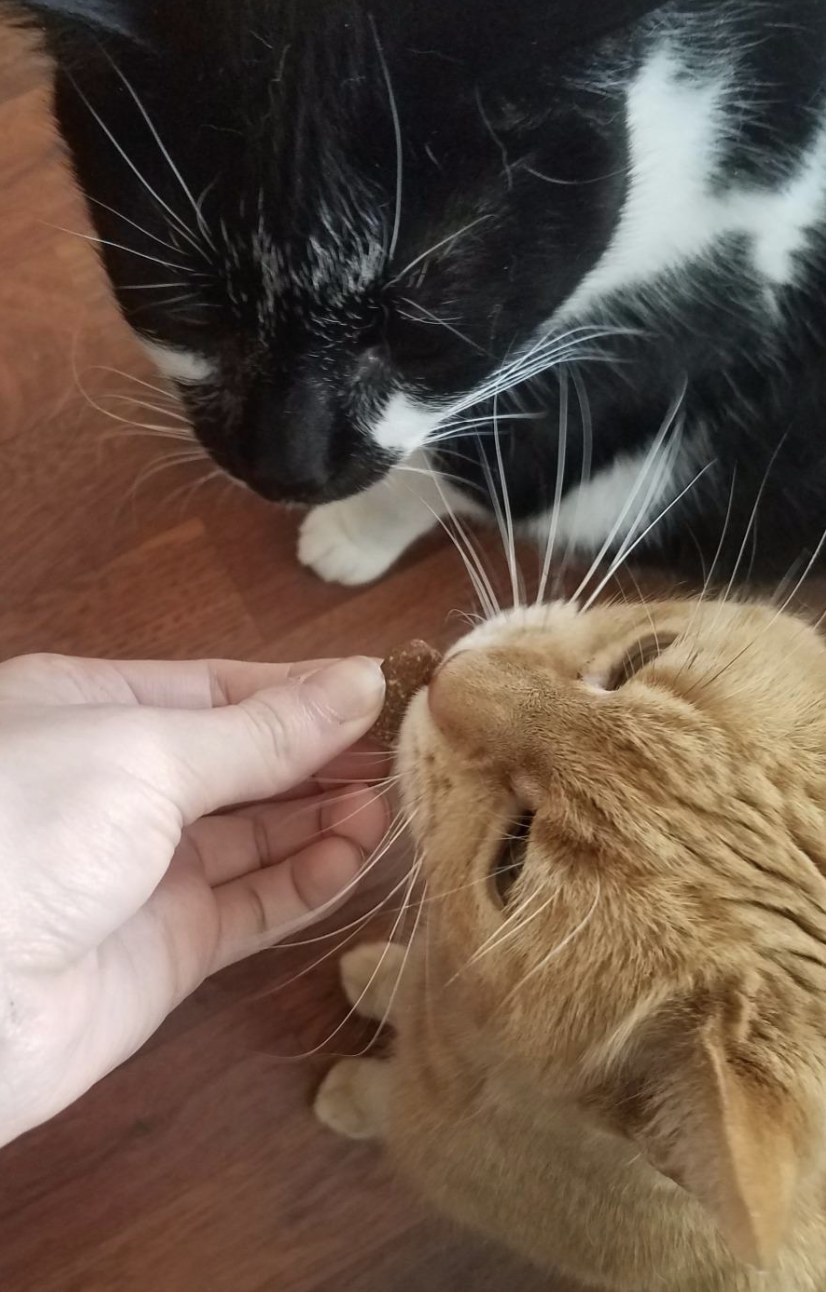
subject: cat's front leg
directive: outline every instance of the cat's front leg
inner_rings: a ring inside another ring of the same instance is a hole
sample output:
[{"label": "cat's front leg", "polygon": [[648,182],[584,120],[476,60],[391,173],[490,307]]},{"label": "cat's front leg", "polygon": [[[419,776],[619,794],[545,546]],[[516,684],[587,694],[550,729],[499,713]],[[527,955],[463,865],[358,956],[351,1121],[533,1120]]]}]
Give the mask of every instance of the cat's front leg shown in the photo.
[{"label": "cat's front leg", "polygon": [[378,1139],[384,1137],[393,1061],[384,1059],[348,1059],[340,1062],[331,1069],[318,1091],[314,1105],[315,1115],[322,1124],[341,1136],[355,1140]]},{"label": "cat's front leg", "polygon": [[319,506],[311,511],[302,524],[298,548],[299,561],[326,581],[352,586],[371,582],[387,571],[411,544],[431,530],[441,517],[448,512],[447,487],[432,470],[425,451],[418,451],[403,464],[391,470],[385,478],[361,493],[350,498]]},{"label": "cat's front leg", "polygon": [[364,1018],[384,1024],[395,1024],[394,1007],[406,965],[408,950],[394,942],[377,942],[358,945],[342,956],[339,969],[345,996],[357,1014]]},{"label": "cat's front leg", "polygon": [[[322,1083],[315,1101],[315,1115],[325,1126],[350,1139],[382,1138],[393,1060],[383,1059],[348,1059],[337,1064]],[[344,992],[354,1011],[363,1017],[384,1023],[393,1021],[393,1008],[406,962],[406,950],[397,943],[375,942],[358,945],[341,957],[340,974]]]}]

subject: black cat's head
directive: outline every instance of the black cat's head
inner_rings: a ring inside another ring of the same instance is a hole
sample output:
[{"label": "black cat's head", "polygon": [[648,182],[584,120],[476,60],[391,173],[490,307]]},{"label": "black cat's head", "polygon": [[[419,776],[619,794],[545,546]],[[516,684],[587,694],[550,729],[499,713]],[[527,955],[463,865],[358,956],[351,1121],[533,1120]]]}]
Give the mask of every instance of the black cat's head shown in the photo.
[{"label": "black cat's head", "polygon": [[166,373],[179,384],[197,435],[219,464],[269,498],[314,503],[352,494],[376,479],[491,390],[491,380],[528,347],[607,245],[622,198],[624,127],[582,75],[576,45],[654,6],[637,0],[477,0],[156,0],[37,0],[19,5],[42,27],[56,64],[56,113],[85,194],[120,308]]}]

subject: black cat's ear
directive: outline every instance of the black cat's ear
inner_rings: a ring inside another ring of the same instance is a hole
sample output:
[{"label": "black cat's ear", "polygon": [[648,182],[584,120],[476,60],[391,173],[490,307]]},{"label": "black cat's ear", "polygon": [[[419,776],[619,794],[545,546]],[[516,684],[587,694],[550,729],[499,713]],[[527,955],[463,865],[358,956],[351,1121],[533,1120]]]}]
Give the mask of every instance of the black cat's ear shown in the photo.
[{"label": "black cat's ear", "polygon": [[92,32],[109,33],[138,39],[142,37],[141,4],[136,0],[14,0],[13,9],[37,22],[48,29],[85,28]]}]

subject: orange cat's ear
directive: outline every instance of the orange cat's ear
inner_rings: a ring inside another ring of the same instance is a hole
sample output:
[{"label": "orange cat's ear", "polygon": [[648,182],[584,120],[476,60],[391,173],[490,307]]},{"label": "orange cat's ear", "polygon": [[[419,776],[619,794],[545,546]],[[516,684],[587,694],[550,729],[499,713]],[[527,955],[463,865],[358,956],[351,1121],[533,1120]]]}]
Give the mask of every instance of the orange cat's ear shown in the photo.
[{"label": "orange cat's ear", "polygon": [[723,1019],[711,1018],[689,1042],[679,1045],[677,1055],[660,1055],[646,1101],[647,1113],[634,1128],[634,1137],[652,1164],[692,1194],[712,1216],[734,1257],[761,1270],[771,1268],[786,1237],[790,1212],[801,1166],[801,1156],[794,1131],[795,1112],[788,1095],[767,1081],[732,1050]]}]

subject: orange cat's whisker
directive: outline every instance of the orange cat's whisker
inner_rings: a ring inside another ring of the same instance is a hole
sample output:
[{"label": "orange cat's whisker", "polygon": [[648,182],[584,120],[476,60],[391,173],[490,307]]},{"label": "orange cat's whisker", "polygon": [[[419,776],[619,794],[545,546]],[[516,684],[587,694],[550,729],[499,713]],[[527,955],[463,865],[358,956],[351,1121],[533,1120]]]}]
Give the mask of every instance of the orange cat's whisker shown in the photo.
[{"label": "orange cat's whisker", "polygon": [[503,1003],[506,1007],[518,993],[522,991],[529,981],[542,972],[580,935],[590,922],[594,915],[598,906],[601,894],[601,887],[598,877],[596,881],[597,890],[591,906],[582,920],[566,937],[534,966],[506,996]]},{"label": "orange cat's whisker", "polygon": [[380,974],[389,952],[395,944],[396,937],[410,905],[410,900],[421,871],[421,862],[417,861],[408,875],[404,902],[399,913],[394,922],[386,945],[370,977],[358,997],[337,1027],[318,1045],[300,1055],[291,1056],[293,1062],[303,1061],[326,1050],[328,1046],[344,1029],[349,1022],[359,1011],[359,1007]]},{"label": "orange cat's whisker", "polygon": [[314,972],[328,960],[338,955],[357,938],[363,929],[380,914],[393,914],[405,907],[391,907],[387,905],[398,892],[407,885],[409,876],[405,875],[402,879],[398,881],[386,896],[378,901],[366,912],[355,920],[327,934],[301,941],[290,941],[284,944],[286,950],[325,941],[332,937],[340,939],[332,947],[296,973],[267,991],[266,996],[279,994],[309,974]]},{"label": "orange cat's whisker", "polygon": [[[483,943],[460,970],[450,980],[450,984],[485,957],[500,949],[502,945],[518,935],[530,924],[551,907],[559,895],[559,886],[538,908],[526,914],[518,908],[501,929]],[[534,895],[534,899],[540,895],[539,890]],[[520,914],[524,915],[522,919],[515,919]]]},{"label": "orange cat's whisker", "polygon": [[[390,993],[382,1016],[377,1025],[377,1033],[384,1029],[392,1015],[392,1011],[403,979],[418,932],[424,906],[420,904],[396,977],[393,987]],[[355,1008],[366,995],[369,988],[380,970],[382,961],[380,961],[373,976],[359,999]],[[357,1052],[356,1057],[361,1057],[368,1052],[372,1044],[372,1039],[361,1051]],[[424,884],[423,897],[427,895],[427,883]],[[418,862],[417,877],[421,870],[421,862]],[[394,945],[392,938],[388,944],[388,948]]]},{"label": "orange cat's whisker", "polygon": [[571,599],[575,603],[581,597],[599,569],[606,555],[613,547],[642,491],[648,481],[648,487],[637,513],[637,518],[625,531],[626,539],[635,533],[637,526],[654,496],[662,473],[670,463],[670,457],[655,470],[660,451],[668,444],[672,453],[680,442],[683,425],[681,414],[688,386],[684,382],[679,394],[672,404],[658,433],[654,438],[639,470],[636,482],[615,522]]}]

